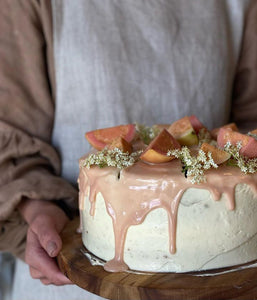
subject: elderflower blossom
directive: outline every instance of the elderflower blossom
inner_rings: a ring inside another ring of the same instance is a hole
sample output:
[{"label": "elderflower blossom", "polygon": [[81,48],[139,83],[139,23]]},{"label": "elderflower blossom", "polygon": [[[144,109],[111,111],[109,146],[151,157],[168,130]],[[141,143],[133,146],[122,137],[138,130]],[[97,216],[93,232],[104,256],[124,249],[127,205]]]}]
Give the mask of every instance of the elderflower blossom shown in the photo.
[{"label": "elderflower blossom", "polygon": [[167,155],[170,156],[175,156],[175,157],[180,159],[182,163],[182,170],[185,174],[186,177],[190,177],[190,180],[193,184],[198,183],[205,182],[206,180],[204,174],[205,170],[207,170],[213,167],[216,168],[219,166],[213,160],[211,152],[208,152],[208,154],[201,150],[200,149],[197,156],[192,156],[188,147],[185,146],[180,149],[182,150],[177,149],[168,151]]},{"label": "elderflower blossom", "polygon": [[116,148],[112,150],[106,149],[104,149],[95,153],[90,154],[87,158],[81,161],[80,166],[81,167],[85,167],[89,170],[92,165],[96,165],[101,168],[109,166],[118,168],[119,169],[123,169],[127,167],[132,166],[137,160],[138,162],[139,157],[142,152],[143,151],[137,151],[130,154],[128,152],[126,153],[122,152],[120,149]]},{"label": "elderflower blossom", "polygon": [[239,167],[243,173],[244,172],[245,174],[249,173],[253,173],[257,172],[257,158],[253,158],[249,159],[245,157],[240,154],[240,150],[242,147],[242,145],[239,141],[236,146],[234,146],[229,142],[227,142],[224,147],[224,150],[229,153],[231,154],[232,159],[230,160],[230,164],[233,165],[233,164]]}]

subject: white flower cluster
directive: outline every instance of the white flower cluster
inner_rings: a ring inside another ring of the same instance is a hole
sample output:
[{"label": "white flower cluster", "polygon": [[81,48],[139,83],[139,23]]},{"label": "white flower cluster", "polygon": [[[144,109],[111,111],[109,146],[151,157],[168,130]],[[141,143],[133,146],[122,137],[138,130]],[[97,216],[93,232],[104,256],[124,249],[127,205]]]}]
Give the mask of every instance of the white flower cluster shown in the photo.
[{"label": "white flower cluster", "polygon": [[87,158],[80,162],[80,167],[85,167],[89,169],[92,165],[96,165],[100,167],[101,168],[109,166],[115,167],[121,169],[131,166],[137,161],[138,161],[139,157],[142,152],[143,151],[137,151],[130,154],[128,153],[123,153],[120,149],[116,148],[112,150],[106,149],[104,149],[95,153],[90,154]]},{"label": "white flower cluster", "polygon": [[230,160],[230,164],[233,165],[238,166],[241,170],[243,172],[246,174],[249,173],[253,173],[257,172],[257,158],[248,159],[240,154],[240,149],[242,148],[242,144],[239,142],[238,141],[237,146],[234,146],[229,142],[228,141],[224,147],[224,149],[225,151],[231,154],[232,159]]},{"label": "white flower cluster", "polygon": [[218,166],[213,160],[211,152],[210,152],[206,155],[204,151],[200,150],[199,150],[197,155],[195,156],[192,155],[188,147],[185,146],[181,148],[181,150],[177,149],[168,151],[167,155],[170,156],[175,156],[175,157],[180,159],[182,163],[182,170],[185,174],[185,176],[190,178],[190,180],[193,184],[198,183],[205,182],[206,180],[204,174],[205,170],[207,170],[213,167],[214,168],[218,168]]}]

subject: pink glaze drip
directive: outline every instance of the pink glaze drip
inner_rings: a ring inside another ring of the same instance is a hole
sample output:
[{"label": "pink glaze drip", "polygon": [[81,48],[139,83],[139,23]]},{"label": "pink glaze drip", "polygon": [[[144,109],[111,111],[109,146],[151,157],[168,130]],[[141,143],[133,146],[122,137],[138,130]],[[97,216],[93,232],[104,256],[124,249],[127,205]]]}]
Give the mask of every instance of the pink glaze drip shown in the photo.
[{"label": "pink glaze drip", "polygon": [[[234,167],[222,166],[217,169],[213,169],[206,172],[206,176],[207,182],[202,184],[193,184],[182,175],[181,170],[181,163],[177,160],[168,163],[157,165],[152,165],[139,162],[132,166],[121,171],[111,167],[102,169],[97,167],[93,167],[89,170],[85,168],[81,170],[81,174],[79,178],[80,196],[80,202],[84,201],[85,191],[90,186],[89,199],[91,203],[90,215],[94,215],[95,209],[96,195],[100,192],[103,196],[108,214],[112,217],[115,242],[115,255],[113,259],[107,262],[104,267],[108,271],[114,272],[123,271],[128,268],[124,261],[124,247],[128,228],[132,225],[141,224],[149,212],[156,208],[162,208],[166,210],[168,216],[169,226],[168,230],[169,234],[170,251],[173,255],[176,251],[176,235],[177,215],[180,199],[187,188],[199,188],[209,190],[214,200],[218,201],[224,192],[228,200],[227,205],[229,210],[235,209],[235,188],[238,183],[247,183],[257,195],[257,189],[256,184],[257,174],[253,175],[244,175],[238,168]],[[83,209],[83,205],[80,203],[80,208]]]},{"label": "pink glaze drip", "polygon": [[84,209],[84,203],[83,199],[85,199],[85,195],[86,195],[89,189],[88,180],[87,181],[87,176],[84,169],[81,169],[79,175],[78,181],[79,189],[79,204],[80,222],[78,229],[77,227],[77,232],[82,232],[83,228],[82,219],[82,212]]}]

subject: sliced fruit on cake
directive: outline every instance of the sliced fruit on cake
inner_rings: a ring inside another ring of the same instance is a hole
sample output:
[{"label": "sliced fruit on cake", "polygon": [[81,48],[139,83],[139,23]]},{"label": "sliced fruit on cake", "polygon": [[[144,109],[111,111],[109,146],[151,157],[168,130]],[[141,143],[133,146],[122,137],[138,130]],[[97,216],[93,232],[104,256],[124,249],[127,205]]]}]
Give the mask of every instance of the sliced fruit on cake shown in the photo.
[{"label": "sliced fruit on cake", "polygon": [[227,161],[231,156],[231,154],[230,154],[225,151],[207,143],[203,143],[200,149],[204,151],[207,155],[210,152],[212,156],[214,162],[218,165],[223,163]]},{"label": "sliced fruit on cake", "polygon": [[189,115],[189,119],[193,128],[197,134],[198,134],[201,129],[206,129],[207,131],[207,129],[202,123],[195,115],[191,115],[190,117]]},{"label": "sliced fruit on cake", "polygon": [[171,124],[168,130],[171,135],[183,146],[190,146],[197,145],[198,143],[198,137],[192,125],[188,116],[187,116],[178,120]]},{"label": "sliced fruit on cake", "polygon": [[120,137],[116,138],[106,147],[111,150],[112,150],[116,148],[120,149],[121,151],[125,153],[128,152],[130,155],[132,152],[132,147],[131,143],[127,142],[124,138]]},{"label": "sliced fruit on cake", "polygon": [[215,139],[217,139],[218,133],[221,128],[229,128],[234,131],[238,132],[239,131],[237,125],[233,122],[231,123],[229,123],[220,127],[212,129],[211,132],[212,137]]},{"label": "sliced fruit on cake", "polygon": [[232,130],[229,128],[221,128],[218,133],[217,140],[218,146],[222,148],[228,143],[228,142],[232,144],[230,145],[237,146],[239,142],[241,145],[240,154],[244,156],[249,158],[253,158],[257,157],[257,140],[254,138],[245,134],[240,133]]},{"label": "sliced fruit on cake", "polygon": [[114,140],[120,137],[127,141],[127,142],[131,142],[134,138],[136,133],[136,129],[134,124],[129,124],[127,125],[123,125],[112,127],[101,129],[99,129],[92,131],[86,133],[85,136],[88,141],[95,149],[100,150],[104,149],[107,145],[111,144]]},{"label": "sliced fruit on cake", "polygon": [[167,156],[167,152],[170,150],[175,149],[180,149],[180,145],[172,135],[165,129],[163,129],[159,134],[148,146],[142,154],[141,153],[140,159],[146,162],[155,163],[161,163],[170,161],[176,157],[173,156]]}]

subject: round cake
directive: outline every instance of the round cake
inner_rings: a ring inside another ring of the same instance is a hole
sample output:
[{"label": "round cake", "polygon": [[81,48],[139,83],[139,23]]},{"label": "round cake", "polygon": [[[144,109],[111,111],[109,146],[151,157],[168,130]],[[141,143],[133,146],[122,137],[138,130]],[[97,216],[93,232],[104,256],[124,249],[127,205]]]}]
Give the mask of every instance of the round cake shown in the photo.
[{"label": "round cake", "polygon": [[[198,167],[192,166],[197,170],[190,174],[190,159],[181,159],[181,154],[186,148],[190,149],[193,159],[198,158],[202,167],[207,165],[199,155],[199,149],[205,149],[198,144],[186,146],[179,139],[181,147],[168,144],[166,151],[161,152],[154,146],[160,134],[159,132],[146,147],[138,154],[138,158],[122,167],[112,164],[108,156],[107,164],[103,166],[103,158],[107,157],[106,153],[116,153],[115,159],[119,161],[117,148],[106,150],[106,146],[98,152],[89,154],[80,159],[79,192],[80,212],[83,244],[91,253],[105,261],[104,267],[106,271],[117,272],[129,269],[138,271],[157,272],[183,272],[209,270],[247,263],[257,259],[257,186],[256,157],[240,156],[235,164],[237,153],[243,149],[241,144],[238,151],[226,157],[226,161],[216,164],[214,159],[215,153],[206,152],[205,158],[209,164],[205,169],[203,175]],[[158,162],[145,161],[145,153],[150,150],[159,152]],[[239,167],[239,162],[242,157],[249,172]],[[159,163],[160,155],[172,158]],[[132,154],[126,153],[127,158],[131,158]],[[136,139],[133,135],[132,146]],[[229,134],[230,142],[234,139]],[[230,129],[225,129],[230,131],[237,132]],[[220,145],[218,151],[222,151]]]}]

